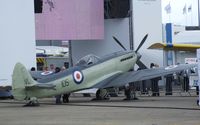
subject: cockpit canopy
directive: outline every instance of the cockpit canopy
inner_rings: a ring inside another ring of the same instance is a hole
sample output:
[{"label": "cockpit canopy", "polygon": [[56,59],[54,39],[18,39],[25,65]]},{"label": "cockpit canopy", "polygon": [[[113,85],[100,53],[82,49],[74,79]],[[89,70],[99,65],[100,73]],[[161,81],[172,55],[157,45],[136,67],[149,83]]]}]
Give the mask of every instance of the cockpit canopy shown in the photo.
[{"label": "cockpit canopy", "polygon": [[99,62],[100,58],[95,55],[91,54],[89,55],[88,55],[80,59],[76,64],[78,66],[88,66],[96,63]]}]

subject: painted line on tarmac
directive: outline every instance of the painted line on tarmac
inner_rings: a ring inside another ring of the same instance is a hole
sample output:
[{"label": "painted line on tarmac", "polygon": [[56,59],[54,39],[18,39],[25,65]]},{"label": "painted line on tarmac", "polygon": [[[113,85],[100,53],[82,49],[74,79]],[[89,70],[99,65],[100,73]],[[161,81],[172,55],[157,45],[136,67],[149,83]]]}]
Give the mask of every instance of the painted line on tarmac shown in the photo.
[{"label": "painted line on tarmac", "polygon": [[[83,104],[67,103],[58,104],[52,103],[48,103],[42,102],[38,104],[43,105],[48,105],[63,106],[77,106],[92,107],[102,107],[106,108],[104,107],[111,108],[124,108],[139,109],[143,108],[148,109],[164,109],[179,110],[183,110],[200,111],[200,108],[194,108],[178,107],[167,107],[151,106],[130,106],[114,105],[104,105],[88,104]],[[23,102],[16,102],[2,101],[4,102],[0,102],[0,103],[15,104],[27,104]]]},{"label": "painted line on tarmac", "polygon": [[169,109],[184,110],[200,110],[200,108],[192,108],[178,107],[161,107],[147,106],[126,106],[112,105],[91,105],[77,104],[61,104],[63,105],[76,106],[80,106],[95,107],[106,107],[121,108],[127,108],[138,109],[142,108],[151,109]]}]

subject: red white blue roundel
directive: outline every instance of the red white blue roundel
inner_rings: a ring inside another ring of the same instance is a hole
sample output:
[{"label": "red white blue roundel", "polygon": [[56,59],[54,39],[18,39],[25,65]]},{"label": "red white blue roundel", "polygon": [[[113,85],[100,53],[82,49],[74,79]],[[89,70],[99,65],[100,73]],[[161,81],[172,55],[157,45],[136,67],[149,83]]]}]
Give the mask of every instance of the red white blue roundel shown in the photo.
[{"label": "red white blue roundel", "polygon": [[53,71],[45,71],[40,74],[42,75],[49,75],[53,73]]},{"label": "red white blue roundel", "polygon": [[80,71],[74,71],[73,76],[74,82],[78,84],[79,84],[83,81],[84,77],[82,72]]}]

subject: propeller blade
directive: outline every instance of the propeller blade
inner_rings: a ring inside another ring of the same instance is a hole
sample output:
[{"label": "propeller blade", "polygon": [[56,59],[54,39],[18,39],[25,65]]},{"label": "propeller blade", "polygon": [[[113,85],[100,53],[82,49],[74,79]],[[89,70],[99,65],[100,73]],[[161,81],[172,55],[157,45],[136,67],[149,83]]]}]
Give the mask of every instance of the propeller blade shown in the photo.
[{"label": "propeller blade", "polygon": [[148,34],[146,34],[144,38],[142,40],[135,52],[137,53],[139,49],[140,49],[146,40],[148,36]]},{"label": "propeller blade", "polygon": [[140,67],[139,68],[143,69],[147,69],[147,67],[141,60],[137,60],[136,64]]},{"label": "propeller blade", "polygon": [[122,48],[126,51],[127,50],[116,37],[113,36],[113,38]]},{"label": "propeller blade", "polygon": [[136,53],[137,55],[137,59],[136,63],[139,67],[141,69],[147,69],[147,66],[140,60],[142,56],[141,55],[140,53]]}]

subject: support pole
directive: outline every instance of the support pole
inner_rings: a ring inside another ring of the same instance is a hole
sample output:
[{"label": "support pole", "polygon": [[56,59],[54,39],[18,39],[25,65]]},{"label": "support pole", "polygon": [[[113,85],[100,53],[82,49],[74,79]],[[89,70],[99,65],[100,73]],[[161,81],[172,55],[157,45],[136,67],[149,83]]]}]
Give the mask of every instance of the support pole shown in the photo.
[{"label": "support pole", "polygon": [[133,28],[134,28],[133,25],[133,4],[132,0],[129,0],[130,7],[129,5],[130,9],[129,7],[129,32],[130,46],[130,50],[134,50],[134,45],[133,40],[134,42]]},{"label": "support pole", "polygon": [[69,40],[69,67],[72,67],[73,65],[72,52],[71,40]]}]

